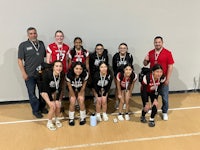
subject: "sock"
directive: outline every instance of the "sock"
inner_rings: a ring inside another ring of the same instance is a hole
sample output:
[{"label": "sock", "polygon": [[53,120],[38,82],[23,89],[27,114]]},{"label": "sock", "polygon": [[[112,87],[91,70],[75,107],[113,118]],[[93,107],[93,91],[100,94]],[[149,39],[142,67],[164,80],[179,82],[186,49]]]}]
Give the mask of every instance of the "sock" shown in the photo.
[{"label": "sock", "polygon": [[96,113],[96,117],[97,115],[99,118],[100,114],[101,113]]},{"label": "sock", "polygon": [[75,112],[73,112],[69,111],[69,119],[74,119],[74,116]]},{"label": "sock", "polygon": [[85,111],[80,111],[80,118],[81,120],[86,118],[86,111],[84,110]]},{"label": "sock", "polygon": [[150,117],[149,121],[155,121],[153,120],[155,119]]},{"label": "sock", "polygon": [[151,118],[154,118],[157,113],[157,108],[154,104],[152,108]]},{"label": "sock", "polygon": [[52,124],[52,120],[49,120],[49,118],[47,123],[49,124]]}]

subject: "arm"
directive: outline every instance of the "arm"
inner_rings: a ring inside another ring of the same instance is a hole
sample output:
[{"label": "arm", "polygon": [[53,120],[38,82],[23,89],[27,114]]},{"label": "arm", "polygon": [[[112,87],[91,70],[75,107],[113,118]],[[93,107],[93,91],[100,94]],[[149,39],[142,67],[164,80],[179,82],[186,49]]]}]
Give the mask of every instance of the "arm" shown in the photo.
[{"label": "arm", "polygon": [[46,61],[49,65],[50,63],[51,57],[51,53],[47,53],[46,57]]},{"label": "arm", "polygon": [[122,97],[122,93],[120,83],[121,82],[117,80],[116,83],[117,81],[117,89],[118,93],[117,91],[118,95],[118,98],[121,99]]},{"label": "arm", "polygon": [[144,67],[145,65],[146,67],[149,63],[149,55],[148,53],[143,62]]},{"label": "arm", "polygon": [[89,61],[89,55],[86,59],[86,68],[89,74],[90,74]]},{"label": "arm", "polygon": [[172,63],[171,65],[168,65],[168,70],[165,83],[163,84],[168,85],[169,83],[169,81],[172,73],[173,67]]},{"label": "arm", "polygon": [[24,68],[23,61],[22,59],[18,58],[18,65],[22,74],[23,79],[26,80],[28,79],[28,76]]}]

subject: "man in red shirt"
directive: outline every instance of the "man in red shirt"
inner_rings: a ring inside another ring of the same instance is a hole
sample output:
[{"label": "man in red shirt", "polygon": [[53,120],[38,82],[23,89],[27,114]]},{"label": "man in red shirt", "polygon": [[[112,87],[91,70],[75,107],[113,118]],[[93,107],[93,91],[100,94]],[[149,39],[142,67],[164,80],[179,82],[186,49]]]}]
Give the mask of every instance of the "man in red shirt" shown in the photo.
[{"label": "man in red shirt", "polygon": [[63,70],[65,74],[66,73],[68,69],[67,65],[67,61],[66,59],[69,48],[69,46],[64,43],[63,44],[64,36],[64,35],[62,31],[61,30],[57,30],[59,31],[56,31],[55,36],[55,42],[51,44],[47,47],[47,63],[52,63],[56,60],[58,60],[62,61],[63,66]]},{"label": "man in red shirt", "polygon": [[166,76],[166,80],[161,89],[162,102],[163,104],[162,106],[163,120],[168,120],[168,114],[167,116],[168,110],[168,100],[169,86],[169,82],[173,68],[174,61],[173,58],[172,53],[168,50],[163,47],[163,38],[159,36],[158,36],[154,38],[154,45],[155,49],[149,51],[143,62],[143,63],[146,67],[149,63],[151,69],[155,64],[159,64],[162,66],[164,75]]}]

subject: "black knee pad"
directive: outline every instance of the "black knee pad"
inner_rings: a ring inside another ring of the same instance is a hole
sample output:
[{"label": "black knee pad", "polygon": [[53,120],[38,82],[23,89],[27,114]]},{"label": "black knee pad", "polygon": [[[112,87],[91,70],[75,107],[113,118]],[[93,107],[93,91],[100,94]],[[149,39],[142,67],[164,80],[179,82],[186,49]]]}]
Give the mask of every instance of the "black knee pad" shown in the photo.
[{"label": "black knee pad", "polygon": [[152,108],[152,113],[155,114],[157,114],[157,108],[154,104]]}]

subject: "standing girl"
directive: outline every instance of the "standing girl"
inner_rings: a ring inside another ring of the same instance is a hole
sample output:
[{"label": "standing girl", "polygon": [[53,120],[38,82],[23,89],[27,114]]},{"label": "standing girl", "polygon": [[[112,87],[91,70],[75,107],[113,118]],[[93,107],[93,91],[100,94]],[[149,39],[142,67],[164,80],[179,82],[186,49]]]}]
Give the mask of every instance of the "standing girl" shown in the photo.
[{"label": "standing girl", "polygon": [[103,115],[103,120],[106,121],[108,120],[108,117],[106,113],[107,109],[107,99],[109,90],[112,82],[112,78],[108,69],[108,65],[103,61],[99,63],[99,71],[95,73],[93,80],[94,94],[96,98],[97,102],[96,103],[96,111],[97,121],[102,121],[100,113],[102,107]]},{"label": "standing girl", "polygon": [[64,38],[64,34],[61,30],[57,30],[55,33],[55,42],[51,44],[47,47],[47,57],[46,59],[47,63],[51,63],[55,61],[55,60],[59,60],[62,61],[63,67],[63,71],[66,73],[68,69],[67,64],[67,55],[69,48],[69,46],[64,43],[63,42]]},{"label": "standing girl", "polygon": [[[118,72],[122,72],[123,70],[125,65],[128,64],[132,64],[133,62],[133,58],[131,54],[129,53],[128,52],[128,47],[126,43],[121,43],[118,48],[119,50],[119,52],[118,52],[113,56],[112,63],[113,70],[115,79],[115,83],[116,87],[117,87],[117,83],[116,76]],[[118,107],[119,102],[118,97],[117,88],[115,90],[116,106],[117,109]]]},{"label": "standing girl", "polygon": [[137,73],[136,75],[133,71],[133,67],[132,64],[126,64],[124,67],[124,68],[123,72],[119,72],[117,75],[117,83],[118,97],[120,101],[119,106],[119,113],[118,118],[121,122],[122,121],[124,120],[122,112],[123,105],[126,104],[125,115],[125,120],[130,120],[129,111],[129,101],[132,95],[132,91],[134,87],[134,84],[137,79]]},{"label": "standing girl", "polygon": [[77,99],[80,107],[80,125],[84,125],[86,122],[86,113],[84,101],[85,99],[85,90],[88,77],[88,73],[86,70],[84,65],[80,62],[76,62],[74,63],[73,63],[68,73],[67,74],[66,78],[69,91],[70,102],[69,111],[69,124],[70,126],[74,126],[75,124],[74,118],[75,110],[75,103]]},{"label": "standing girl", "polygon": [[149,121],[149,125],[150,127],[154,127],[155,126],[155,122],[154,120],[155,116],[157,113],[158,102],[158,98],[159,92],[161,85],[162,84],[164,83],[166,79],[163,75],[163,70],[161,66],[162,65],[157,64],[152,67],[152,72],[148,73],[149,74],[144,75],[142,82],[141,89],[141,96],[143,104],[143,108],[141,118],[140,118],[142,123],[146,123],[147,121],[145,117],[146,113],[148,112],[150,108],[150,104],[148,104],[149,100],[149,96],[150,98],[152,106],[151,104],[151,115]]},{"label": "standing girl", "polygon": [[42,78],[43,78],[42,89],[41,95],[48,105],[49,107],[48,119],[47,126],[49,130],[56,130],[56,128],[53,123],[52,120],[52,119],[55,114],[55,124],[58,128],[62,126],[62,124],[58,119],[57,117],[60,115],[61,102],[62,96],[62,92],[64,80],[64,73],[62,72],[63,66],[61,61],[60,60],[56,60],[53,64],[53,69],[51,70],[45,71]]},{"label": "standing girl", "polygon": [[80,62],[84,64],[85,64],[86,68],[88,71],[89,73],[89,52],[85,49],[83,48],[82,43],[82,39],[80,37],[76,37],[74,40],[74,45],[73,49],[70,50],[68,54],[69,60],[69,67],[71,66],[73,62]]}]

